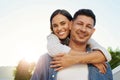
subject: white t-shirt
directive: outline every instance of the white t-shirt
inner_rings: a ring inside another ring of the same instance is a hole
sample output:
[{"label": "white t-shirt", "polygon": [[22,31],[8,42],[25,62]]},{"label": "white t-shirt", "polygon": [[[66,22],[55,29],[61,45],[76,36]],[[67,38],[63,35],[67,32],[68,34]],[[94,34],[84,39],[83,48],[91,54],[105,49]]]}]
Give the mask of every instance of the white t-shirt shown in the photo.
[{"label": "white t-shirt", "polygon": [[71,66],[59,71],[58,70],[57,76],[57,80],[88,80],[88,68],[87,64],[77,64],[72,66]]}]

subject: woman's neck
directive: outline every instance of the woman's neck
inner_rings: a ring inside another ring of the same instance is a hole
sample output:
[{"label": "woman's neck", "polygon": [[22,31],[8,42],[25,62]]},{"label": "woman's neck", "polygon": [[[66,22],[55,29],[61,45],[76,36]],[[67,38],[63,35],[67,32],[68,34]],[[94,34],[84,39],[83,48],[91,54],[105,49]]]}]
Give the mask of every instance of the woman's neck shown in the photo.
[{"label": "woman's neck", "polygon": [[68,37],[64,39],[60,39],[61,43],[65,45],[69,45],[69,37]]}]

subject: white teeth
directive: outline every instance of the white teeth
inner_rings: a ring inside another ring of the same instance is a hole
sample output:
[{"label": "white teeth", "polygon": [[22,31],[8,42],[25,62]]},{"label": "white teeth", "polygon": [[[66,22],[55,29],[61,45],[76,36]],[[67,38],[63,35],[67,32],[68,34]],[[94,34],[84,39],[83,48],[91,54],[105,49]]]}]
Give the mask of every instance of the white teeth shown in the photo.
[{"label": "white teeth", "polygon": [[59,32],[60,35],[64,34],[66,32]]}]

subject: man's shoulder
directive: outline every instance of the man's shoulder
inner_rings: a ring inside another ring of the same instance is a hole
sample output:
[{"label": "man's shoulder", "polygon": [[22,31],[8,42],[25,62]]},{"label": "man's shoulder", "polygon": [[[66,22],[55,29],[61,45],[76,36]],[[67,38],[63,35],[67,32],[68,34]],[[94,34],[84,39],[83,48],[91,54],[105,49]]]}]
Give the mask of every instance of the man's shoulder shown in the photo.
[{"label": "man's shoulder", "polygon": [[41,60],[43,61],[46,60],[50,60],[51,58],[51,57],[48,53],[44,53],[46,54],[43,54],[40,56],[38,61],[42,61]]}]

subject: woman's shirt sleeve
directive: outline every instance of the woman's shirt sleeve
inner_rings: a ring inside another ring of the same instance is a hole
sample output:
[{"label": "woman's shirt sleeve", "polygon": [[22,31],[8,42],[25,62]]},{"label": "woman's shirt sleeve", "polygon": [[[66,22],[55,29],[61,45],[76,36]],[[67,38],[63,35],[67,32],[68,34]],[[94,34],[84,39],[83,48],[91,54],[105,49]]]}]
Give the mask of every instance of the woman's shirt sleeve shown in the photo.
[{"label": "woman's shirt sleeve", "polygon": [[88,43],[90,46],[92,50],[100,50],[103,54],[108,62],[111,60],[111,55],[105,48],[100,45],[93,39],[89,39]]},{"label": "woman's shirt sleeve", "polygon": [[48,54],[53,57],[57,54],[62,53],[70,53],[68,52],[72,49],[71,48],[65,45],[61,44],[61,43],[57,36],[53,34],[50,34],[47,38],[47,46]]}]

